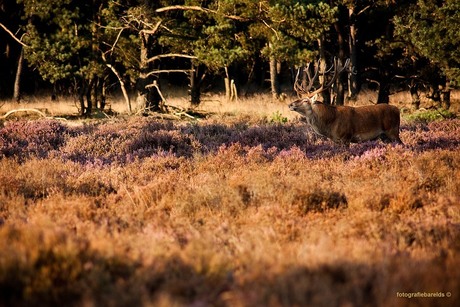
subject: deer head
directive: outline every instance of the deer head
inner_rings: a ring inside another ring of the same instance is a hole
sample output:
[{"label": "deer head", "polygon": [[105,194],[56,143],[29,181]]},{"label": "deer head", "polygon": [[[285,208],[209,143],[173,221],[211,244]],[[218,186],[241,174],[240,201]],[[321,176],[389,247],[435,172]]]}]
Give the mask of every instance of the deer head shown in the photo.
[{"label": "deer head", "polygon": [[311,115],[312,111],[311,105],[318,103],[317,99],[318,97],[318,93],[317,93],[311,97],[302,98],[295,101],[290,104],[289,103],[289,108],[291,111],[295,111],[305,115],[307,116]]}]

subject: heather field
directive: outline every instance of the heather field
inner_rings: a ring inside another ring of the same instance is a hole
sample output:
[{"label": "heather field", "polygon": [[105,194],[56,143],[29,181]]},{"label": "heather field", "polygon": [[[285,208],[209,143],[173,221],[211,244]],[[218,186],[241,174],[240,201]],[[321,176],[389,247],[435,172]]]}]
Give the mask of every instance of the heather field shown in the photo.
[{"label": "heather field", "polygon": [[0,124],[0,306],[370,306],[458,306],[460,298],[460,119],[437,115],[431,111],[404,114],[401,135],[404,146],[377,141],[341,146],[316,136],[296,117],[283,109],[268,116],[222,113],[200,120],[173,120],[136,116],[84,121],[10,118]]}]

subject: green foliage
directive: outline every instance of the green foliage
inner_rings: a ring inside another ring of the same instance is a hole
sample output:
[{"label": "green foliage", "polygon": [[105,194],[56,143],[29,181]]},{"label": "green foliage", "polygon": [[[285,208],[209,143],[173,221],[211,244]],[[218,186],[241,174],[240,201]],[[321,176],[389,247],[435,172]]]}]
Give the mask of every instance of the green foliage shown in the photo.
[{"label": "green foliage", "polygon": [[25,56],[29,63],[38,70],[43,78],[53,82],[64,79],[71,79],[76,76],[81,78],[101,74],[102,66],[96,59],[98,32],[97,34],[93,21],[97,13],[88,5],[69,0],[47,0],[38,2],[30,0],[20,0],[24,6],[24,19],[27,20],[25,42],[29,47],[25,49]]},{"label": "green foliage", "polygon": [[427,58],[437,64],[443,71],[449,79],[460,82],[460,33],[458,30],[460,27],[460,2],[455,0],[449,0],[440,2],[432,0],[418,0],[417,3],[411,6],[408,12],[394,18],[396,35],[411,44],[415,49],[418,54]]},{"label": "green foliage", "polygon": [[413,121],[423,122],[427,122],[438,121],[446,119],[451,119],[456,118],[456,114],[448,110],[440,109],[436,109],[434,110],[420,110],[407,116],[407,119]]},{"label": "green foliage", "polygon": [[[193,43],[192,50],[193,54],[197,56],[200,62],[205,64],[211,71],[217,71],[232,64],[248,60],[254,51],[253,47],[246,31],[249,20],[244,17],[247,13],[251,1],[238,2],[231,0],[223,1],[211,1],[208,7],[216,13],[207,13],[198,25],[200,28],[197,39]],[[192,25],[196,26],[198,19],[195,19],[197,14],[202,15],[202,13],[189,12],[184,16],[190,19]]]},{"label": "green foliage", "polygon": [[263,15],[259,16],[258,22],[250,25],[249,30],[252,36],[263,40],[266,42],[261,50],[263,55],[268,58],[272,57],[295,64],[303,64],[312,60],[316,56],[315,48],[317,41],[330,27],[336,20],[337,8],[329,5],[323,2],[315,3],[303,1],[302,2],[287,0],[267,5]]},{"label": "green foliage", "polygon": [[[118,2],[102,0],[91,4],[70,0],[47,0],[38,2],[31,0],[17,0],[24,5],[24,12],[23,19],[27,21],[25,27],[26,35],[23,40],[29,47],[25,49],[25,56],[30,65],[37,69],[42,77],[52,83],[61,80],[90,80],[95,76],[102,76],[108,73],[101,53],[105,53],[108,62],[124,67],[124,71],[134,79],[137,75],[137,70],[139,55],[139,37],[137,32],[124,24],[122,16],[129,14],[135,16],[134,9],[141,8],[135,6],[132,12],[129,8],[130,1],[124,1]],[[143,8],[144,13],[139,20],[147,18],[147,8]]]},{"label": "green foliage", "polygon": [[102,8],[100,12],[101,24],[99,30],[104,41],[100,46],[107,55],[109,62],[121,68],[130,79],[131,83],[135,83],[139,73],[139,58],[141,41],[136,28],[132,25],[130,26],[126,24],[127,20],[127,15],[141,19],[149,20],[150,17],[147,13],[149,9],[141,6],[130,7],[128,3],[124,3],[121,1],[108,1],[107,6]]},{"label": "green foliage", "polygon": [[215,24],[203,28],[203,32],[204,36],[194,42],[194,53],[206,66],[212,70],[218,70],[224,67],[227,67],[241,60],[245,60],[250,54],[249,50],[245,49],[243,46],[245,34],[239,32],[237,27],[230,20],[223,20]]},{"label": "green foliage", "polygon": [[283,116],[281,112],[277,111],[273,113],[270,120],[271,123],[281,123],[283,124],[288,122],[288,118]]},{"label": "green foliage", "polygon": [[186,5],[197,5],[210,11],[183,10],[184,12],[167,15],[163,21],[171,31],[160,38],[161,44],[174,50],[192,54],[198,57],[198,61],[204,64],[214,72],[237,63],[248,62],[252,58],[260,53],[268,58],[273,57],[296,64],[300,64],[311,60],[315,54],[314,47],[318,39],[330,26],[336,19],[337,9],[323,2],[299,1],[288,0],[279,2],[246,0],[242,1],[226,0],[222,1],[186,1]]},{"label": "green foliage", "polygon": [[[123,78],[130,79],[132,85],[137,82],[141,71],[140,56],[142,43],[142,34],[153,30],[155,24],[161,21],[161,26],[149,34],[148,51],[150,56],[165,53],[177,53],[196,56],[195,64],[215,73],[221,73],[223,68],[235,67],[245,69],[251,74],[261,58],[286,63],[290,66],[299,66],[313,60],[318,55],[318,40],[323,39],[327,55],[337,55],[337,33],[341,32],[345,41],[341,47],[346,49],[347,39],[351,39],[349,31],[353,23],[357,30],[357,61],[363,70],[375,66],[374,59],[378,61],[384,76],[399,75],[411,76],[432,75],[440,69],[453,83],[460,82],[460,3],[456,1],[415,0],[396,5],[394,1],[372,0],[361,1],[349,0],[326,1],[304,0],[239,0],[175,0],[147,1],[125,0],[118,1],[98,0],[89,3],[72,0],[17,0],[22,6],[23,29],[26,34],[23,39],[29,47],[25,49],[25,60],[45,78],[53,83],[60,80],[73,81],[90,80],[97,76],[102,77],[112,73],[106,68],[106,62],[117,68]],[[391,26],[379,26],[379,22],[387,25],[392,19],[395,27],[393,32]],[[362,25],[377,25],[377,29],[365,29]],[[155,9],[176,6],[160,13]]]}]

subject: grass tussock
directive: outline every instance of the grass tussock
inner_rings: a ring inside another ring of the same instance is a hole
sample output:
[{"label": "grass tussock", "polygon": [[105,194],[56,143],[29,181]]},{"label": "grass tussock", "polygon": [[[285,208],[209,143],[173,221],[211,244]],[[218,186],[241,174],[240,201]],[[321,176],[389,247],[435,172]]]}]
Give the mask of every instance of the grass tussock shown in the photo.
[{"label": "grass tussock", "polygon": [[[405,121],[401,130],[402,145],[385,144],[379,141],[340,146],[316,136],[300,122],[291,119],[278,121],[252,115],[223,118],[216,117],[200,122],[175,122],[139,117],[90,122],[76,125],[50,120],[16,121],[5,122],[0,131],[0,306],[72,305],[151,306],[215,305],[220,306],[344,306],[455,306],[460,298],[460,240],[460,122],[457,118],[438,121]],[[441,293],[444,298],[402,297],[397,293]]]}]

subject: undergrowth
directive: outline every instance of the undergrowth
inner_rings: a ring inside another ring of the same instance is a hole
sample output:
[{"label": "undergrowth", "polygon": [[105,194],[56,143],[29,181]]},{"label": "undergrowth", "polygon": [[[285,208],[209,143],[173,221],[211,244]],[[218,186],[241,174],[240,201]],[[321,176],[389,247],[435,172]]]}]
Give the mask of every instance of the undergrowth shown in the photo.
[{"label": "undergrowth", "polygon": [[[241,118],[223,121],[213,119],[192,123],[164,121],[150,118],[136,117],[75,125],[49,120],[6,122],[0,131],[0,306],[86,305],[207,306],[289,306],[293,305],[346,306],[455,306],[460,298],[460,240],[460,120],[409,121],[400,128],[404,145],[386,144],[379,141],[340,146],[315,135],[299,121],[285,121],[281,114],[274,114],[272,119],[258,120]],[[397,293],[450,293],[450,298],[402,298]]]},{"label": "undergrowth", "polygon": [[448,110],[435,108],[436,109],[426,109],[418,110],[414,112],[407,115],[407,119],[411,121],[417,121],[425,123],[436,121],[449,119],[453,119],[457,117],[456,114]]}]

